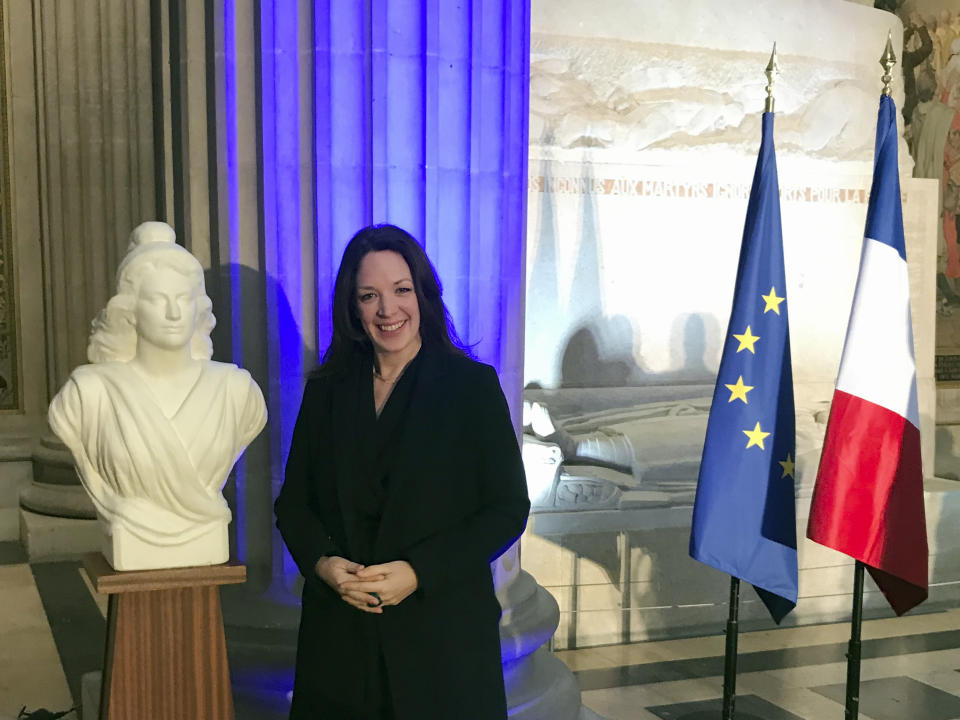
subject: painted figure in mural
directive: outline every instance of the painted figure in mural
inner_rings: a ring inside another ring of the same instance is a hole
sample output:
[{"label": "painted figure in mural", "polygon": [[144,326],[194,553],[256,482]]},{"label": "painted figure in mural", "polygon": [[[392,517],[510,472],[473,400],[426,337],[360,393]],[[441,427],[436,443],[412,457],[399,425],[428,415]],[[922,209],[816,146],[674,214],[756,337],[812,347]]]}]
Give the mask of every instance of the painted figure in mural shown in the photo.
[{"label": "painted figure in mural", "polygon": [[129,248],[117,271],[117,291],[93,323],[87,353],[90,364],[78,366],[49,406],[49,425],[71,451],[84,486],[91,497],[107,533],[103,553],[116,570],[125,570],[215,564],[229,560],[227,527],[232,515],[220,491],[242,450],[258,435],[266,423],[266,407],[260,390],[247,372],[233,365],[211,361],[210,333],[215,323],[210,299],[205,294],[202,265],[184,248],[176,244],[173,230],[162,222],[146,222],[132,231]]},{"label": "painted figure in mural", "polygon": [[905,123],[910,124],[914,110],[918,102],[917,85],[917,68],[931,57],[933,47],[933,43],[928,30],[922,21],[920,14],[916,12],[911,12],[905,25],[904,34],[902,64],[904,80],[904,104],[902,110]]},{"label": "painted figure in mural", "polygon": [[950,48],[950,54],[940,74],[941,80],[941,101],[960,111],[960,36],[952,41]]},{"label": "painted figure in mural", "polygon": [[938,72],[945,66],[949,59],[950,55],[950,48],[954,38],[953,31],[951,27],[951,14],[949,10],[944,9],[939,14],[937,18],[937,25],[934,35],[934,41],[937,47],[937,57],[938,63],[936,67]]},{"label": "painted figure in mural", "polygon": [[[937,312],[941,315],[951,315],[954,307],[960,306],[960,294],[957,282],[960,277],[960,150],[960,57],[960,14],[944,10],[937,15],[926,18],[925,27],[932,40],[932,53],[915,68],[915,103],[910,114],[907,132],[911,153],[915,161],[914,176],[936,179],[940,182],[938,236]],[[909,28],[905,33],[904,58],[905,86],[909,91],[910,79],[906,75],[911,51],[921,52],[920,29],[914,35]],[[906,6],[910,10],[906,24],[913,27],[917,20],[911,4]],[[909,92],[904,110],[910,102]]]},{"label": "painted figure in mural", "polygon": [[332,313],[333,334],[319,369],[307,383],[288,458],[284,483],[275,505],[278,527],[305,580],[291,718],[394,718],[398,720],[491,720],[507,718],[498,623],[500,608],[495,596],[490,564],[522,533],[529,507],[519,447],[495,370],[467,358],[450,323],[436,274],[423,250],[407,232],[389,224],[359,230],[345,249],[335,283]]}]

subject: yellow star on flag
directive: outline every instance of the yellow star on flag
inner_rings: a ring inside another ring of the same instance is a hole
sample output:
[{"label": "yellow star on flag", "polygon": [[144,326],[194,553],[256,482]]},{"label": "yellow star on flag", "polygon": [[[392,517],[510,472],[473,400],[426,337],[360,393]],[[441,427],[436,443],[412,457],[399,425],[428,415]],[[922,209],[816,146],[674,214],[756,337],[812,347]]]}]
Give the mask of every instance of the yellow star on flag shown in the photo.
[{"label": "yellow star on flag", "polygon": [[793,460],[791,459],[791,455],[788,453],[786,460],[779,462],[783,469],[781,479],[788,477],[794,477],[795,464]]},{"label": "yellow star on flag", "polygon": [[749,350],[751,353],[755,354],[754,346],[759,337],[752,335],[749,324],[743,334],[732,334],[740,343],[736,352],[739,352],[745,349]]},{"label": "yellow star on flag", "polygon": [[764,314],[772,309],[776,314],[780,315],[779,306],[785,299],[785,297],[778,297],[776,294],[775,287],[772,286],[769,295],[760,295],[765,302]]},{"label": "yellow star on flag", "polygon": [[725,384],[725,387],[732,392],[728,402],[732,402],[736,399],[741,399],[746,405],[748,402],[747,393],[755,387],[744,385],[742,376],[740,376],[736,384]]},{"label": "yellow star on flag", "polygon": [[745,430],[741,431],[750,439],[746,447],[747,449],[753,446],[758,446],[761,450],[765,449],[763,442],[764,439],[772,433],[762,431],[759,421],[757,422],[753,430]]}]

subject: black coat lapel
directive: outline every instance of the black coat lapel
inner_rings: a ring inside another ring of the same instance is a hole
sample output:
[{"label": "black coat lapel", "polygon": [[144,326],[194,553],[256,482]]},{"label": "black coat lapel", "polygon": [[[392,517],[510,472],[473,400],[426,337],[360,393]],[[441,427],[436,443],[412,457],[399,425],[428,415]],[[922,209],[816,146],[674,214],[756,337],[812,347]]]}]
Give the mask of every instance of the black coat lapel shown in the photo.
[{"label": "black coat lapel", "polygon": [[371,423],[375,418],[373,407],[371,364],[369,360],[364,360],[334,385],[332,395],[332,415],[334,434],[335,479],[340,512],[342,518],[348,546],[345,550],[352,556],[363,545],[359,536],[358,515],[354,499],[354,481],[359,474],[368,471],[368,464],[372,456],[373,429]]},{"label": "black coat lapel", "polygon": [[[388,490],[375,547],[376,555],[387,561],[397,559],[383,557],[383,551],[389,551],[389,542],[397,521],[402,515],[407,494],[403,485],[405,478],[402,473],[391,473],[394,467],[411,467],[410,455],[431,452],[433,448],[421,441],[422,431],[433,423],[442,422],[447,389],[444,379],[447,373],[447,365],[443,351],[425,346],[421,349],[415,384],[406,412],[402,412],[399,422],[378,461],[378,471],[389,476]],[[411,463],[416,466],[416,456]]]}]

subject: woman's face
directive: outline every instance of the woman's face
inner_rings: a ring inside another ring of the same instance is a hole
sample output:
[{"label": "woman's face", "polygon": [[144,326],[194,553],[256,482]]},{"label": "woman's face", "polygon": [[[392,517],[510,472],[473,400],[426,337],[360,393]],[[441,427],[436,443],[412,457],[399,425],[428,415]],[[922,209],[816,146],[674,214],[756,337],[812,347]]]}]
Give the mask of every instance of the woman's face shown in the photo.
[{"label": "woman's face", "polygon": [[419,307],[410,269],[401,255],[393,251],[373,251],[363,257],[358,268],[356,280],[357,292],[356,300],[359,316],[364,330],[378,354],[401,353],[411,350],[420,343],[420,318]]},{"label": "woman's face", "polygon": [[159,266],[145,276],[140,283],[135,310],[136,329],[139,338],[163,349],[176,349],[184,347],[190,342],[195,330],[198,312],[198,288],[191,277],[169,267]]}]

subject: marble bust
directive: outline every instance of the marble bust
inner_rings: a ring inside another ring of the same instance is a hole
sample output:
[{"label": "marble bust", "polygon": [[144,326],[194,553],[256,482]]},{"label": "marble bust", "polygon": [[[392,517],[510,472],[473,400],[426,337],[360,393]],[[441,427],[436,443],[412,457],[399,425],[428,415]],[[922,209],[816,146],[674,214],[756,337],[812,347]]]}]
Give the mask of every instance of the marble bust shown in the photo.
[{"label": "marble bust", "polygon": [[82,483],[92,499],[105,531],[103,554],[115,570],[131,570],[218,564],[229,560],[228,527],[232,514],[220,492],[235,461],[266,424],[266,408],[262,393],[247,371],[234,365],[212,361],[210,333],[215,323],[200,263],[184,248],[176,244],[173,229],[161,222],[145,222],[133,230],[127,252],[116,274],[117,291],[93,322],[87,352],[90,364],[78,366],[49,406],[49,424],[71,452]]}]

